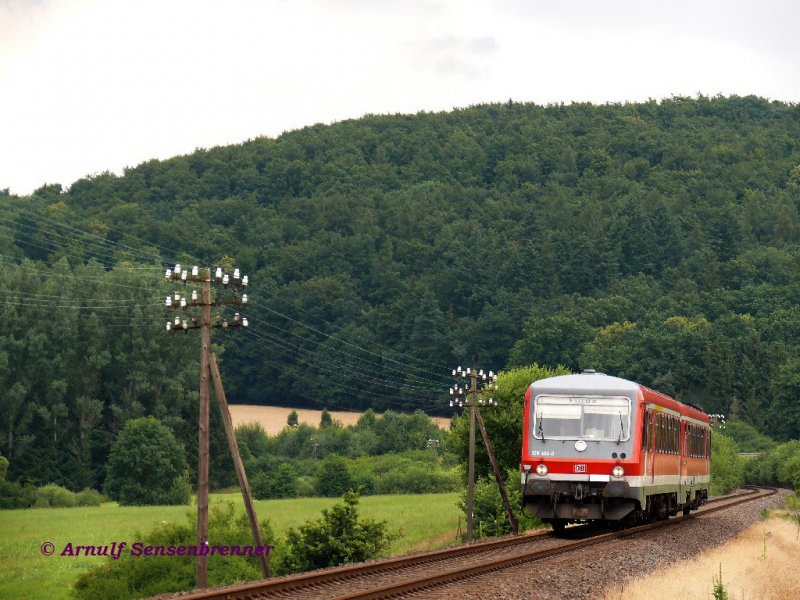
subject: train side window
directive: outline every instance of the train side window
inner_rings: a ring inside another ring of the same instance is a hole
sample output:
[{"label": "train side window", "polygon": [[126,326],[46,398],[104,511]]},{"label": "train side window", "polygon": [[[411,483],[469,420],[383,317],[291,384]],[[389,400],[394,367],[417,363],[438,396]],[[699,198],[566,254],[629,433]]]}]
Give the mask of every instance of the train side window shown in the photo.
[{"label": "train side window", "polygon": [[662,414],[658,413],[656,416],[656,451],[661,452],[663,448],[662,447],[663,436],[662,431]]},{"label": "train side window", "polygon": [[693,440],[692,433],[692,427],[689,423],[685,423],[684,434],[684,454],[690,456],[692,455],[692,451],[693,449],[692,444]]}]

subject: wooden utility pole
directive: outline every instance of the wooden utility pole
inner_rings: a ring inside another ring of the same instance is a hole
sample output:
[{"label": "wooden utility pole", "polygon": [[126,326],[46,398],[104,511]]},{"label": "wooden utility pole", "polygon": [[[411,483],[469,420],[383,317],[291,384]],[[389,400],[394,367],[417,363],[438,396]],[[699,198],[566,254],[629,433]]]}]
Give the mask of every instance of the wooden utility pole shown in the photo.
[{"label": "wooden utility pole", "polygon": [[[463,407],[465,401],[470,410],[469,427],[468,472],[466,507],[466,541],[472,541],[474,530],[474,478],[475,456],[475,436],[476,418],[478,407],[484,401],[479,399],[479,395],[482,390],[478,388],[478,380],[487,381],[487,386],[490,390],[497,376],[491,370],[487,375],[482,369],[479,371],[468,368],[464,371],[460,366],[451,373],[455,377],[470,378],[470,387],[466,389],[457,386],[458,384],[450,388],[450,395],[455,397],[450,402],[450,406],[456,406]],[[494,405],[494,401],[490,398],[486,405]],[[463,394],[466,398],[459,398]]]},{"label": "wooden utility pole", "polygon": [[[208,543],[208,491],[209,473],[210,419],[209,368],[211,315],[210,310],[210,273],[208,278],[201,282],[201,321],[200,325],[201,335],[199,418],[198,486],[197,491],[198,518],[197,525],[197,544],[199,548]],[[207,588],[208,555],[197,554],[196,561],[196,587],[201,588]]]},{"label": "wooden utility pole", "polygon": [[[196,290],[189,297],[178,292],[166,297],[166,308],[200,308],[200,318],[177,316],[166,324],[167,331],[173,333],[181,330],[200,329],[201,347],[200,363],[198,473],[197,500],[198,509],[197,544],[200,548],[208,543],[208,520],[210,412],[210,394],[209,379],[213,380],[227,438],[243,497],[254,540],[258,546],[263,546],[248,481],[239,452],[216,358],[211,352],[211,328],[225,329],[248,326],[248,320],[237,312],[232,321],[218,315],[212,324],[211,307],[244,306],[247,302],[247,295],[238,291],[248,286],[248,276],[240,276],[239,269],[235,269],[232,276],[224,273],[221,268],[217,268],[213,276],[210,269],[191,268],[191,275],[178,264],[174,269],[166,269],[166,280],[200,284],[199,299]],[[208,556],[198,552],[196,559],[196,588],[208,587]],[[231,285],[234,291],[232,300],[224,301],[219,299],[211,300],[211,282],[227,287]],[[265,579],[271,575],[267,556],[262,555],[260,559]]]}]

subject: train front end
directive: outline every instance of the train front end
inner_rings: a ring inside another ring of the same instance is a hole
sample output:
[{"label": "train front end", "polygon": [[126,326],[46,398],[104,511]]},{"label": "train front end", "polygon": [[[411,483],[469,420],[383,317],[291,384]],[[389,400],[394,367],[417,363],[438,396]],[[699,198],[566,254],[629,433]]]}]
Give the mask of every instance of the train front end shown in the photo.
[{"label": "train front end", "polygon": [[639,426],[640,386],[634,382],[590,371],[579,374],[554,377],[536,381],[527,389],[523,422],[522,491],[523,504],[528,510],[558,530],[573,522],[605,521],[616,522],[634,518],[641,505],[641,489],[632,486],[631,482],[641,480]]}]

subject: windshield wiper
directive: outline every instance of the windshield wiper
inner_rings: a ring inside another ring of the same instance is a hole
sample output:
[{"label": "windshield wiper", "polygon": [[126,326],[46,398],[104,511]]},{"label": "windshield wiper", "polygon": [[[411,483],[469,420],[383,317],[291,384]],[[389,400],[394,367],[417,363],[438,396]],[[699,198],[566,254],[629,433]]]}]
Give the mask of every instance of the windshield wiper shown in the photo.
[{"label": "windshield wiper", "polygon": [[542,418],[542,414],[540,414],[538,418],[538,422],[537,433],[541,438],[542,441],[546,441],[543,433]]},{"label": "windshield wiper", "polygon": [[621,411],[619,411],[620,425],[620,431],[617,442],[618,446],[621,442],[622,438],[624,434],[624,424]]}]

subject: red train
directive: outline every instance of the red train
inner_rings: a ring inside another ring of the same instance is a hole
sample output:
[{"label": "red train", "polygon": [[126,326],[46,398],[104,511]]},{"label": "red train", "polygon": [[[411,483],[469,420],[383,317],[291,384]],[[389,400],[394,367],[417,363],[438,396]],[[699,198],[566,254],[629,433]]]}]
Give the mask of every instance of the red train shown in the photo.
[{"label": "red train", "polygon": [[686,515],[708,499],[710,480],[710,417],[703,412],[634,382],[587,370],[582,373],[543,379],[532,383],[526,391],[522,451],[522,499],[526,508],[558,531],[574,522],[604,522],[628,524],[656,519],[664,519],[681,511]]}]

